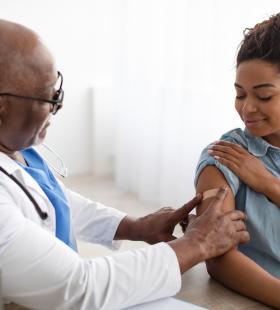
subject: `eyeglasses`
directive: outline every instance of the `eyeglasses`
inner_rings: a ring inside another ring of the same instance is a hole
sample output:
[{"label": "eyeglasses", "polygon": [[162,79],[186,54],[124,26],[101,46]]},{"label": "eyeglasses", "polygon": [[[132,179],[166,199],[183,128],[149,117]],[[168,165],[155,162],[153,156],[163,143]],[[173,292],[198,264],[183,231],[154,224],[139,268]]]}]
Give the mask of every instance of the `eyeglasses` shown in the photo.
[{"label": "eyeglasses", "polygon": [[50,103],[52,106],[51,114],[52,113],[54,116],[60,108],[61,110],[62,104],[63,106],[64,90],[62,89],[63,81],[63,77],[60,71],[57,72],[58,76],[58,79],[60,79],[60,85],[58,89],[53,96],[52,99],[46,99],[34,97],[18,95],[6,92],[0,93],[0,96],[7,96],[25,99],[29,100],[33,100],[37,101]]}]

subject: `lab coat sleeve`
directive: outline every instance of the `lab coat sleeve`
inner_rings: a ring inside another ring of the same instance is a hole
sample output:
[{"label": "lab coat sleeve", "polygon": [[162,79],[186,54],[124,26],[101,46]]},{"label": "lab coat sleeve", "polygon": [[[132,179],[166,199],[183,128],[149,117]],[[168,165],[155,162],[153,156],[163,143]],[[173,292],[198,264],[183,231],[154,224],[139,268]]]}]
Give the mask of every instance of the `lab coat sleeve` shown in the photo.
[{"label": "lab coat sleeve", "polygon": [[78,240],[83,241],[102,244],[113,249],[118,249],[121,243],[120,241],[114,241],[113,239],[115,235],[120,222],[126,215],[126,214],[118,210],[113,208],[107,207],[100,203],[91,201],[91,200],[84,197],[73,191],[64,188],[66,194],[68,199],[71,211],[74,234]]},{"label": "lab coat sleeve", "polygon": [[[180,289],[181,280],[178,262],[174,251],[167,244],[163,243],[110,256],[91,259],[82,259],[76,253],[55,237],[36,224],[20,215],[20,210],[17,214],[14,207],[12,212],[5,211],[5,219],[9,224],[0,219],[0,240],[3,233],[5,237],[0,243],[0,258],[2,274],[2,292],[4,298],[32,309],[63,309],[68,310],[121,309],[136,304],[174,295]],[[9,230],[9,235],[5,234],[5,230],[10,224],[13,228]]]}]

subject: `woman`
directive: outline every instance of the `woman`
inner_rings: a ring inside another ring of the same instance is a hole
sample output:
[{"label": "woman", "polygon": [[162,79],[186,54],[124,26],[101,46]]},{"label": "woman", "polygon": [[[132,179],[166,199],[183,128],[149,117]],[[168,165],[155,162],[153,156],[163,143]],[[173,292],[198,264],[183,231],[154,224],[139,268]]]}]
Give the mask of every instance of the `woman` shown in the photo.
[{"label": "woman", "polygon": [[[196,187],[198,192],[203,192],[221,186],[229,186],[231,190],[224,204],[224,213],[236,208],[243,211],[248,215],[247,226],[252,240],[246,245],[241,246],[216,259],[210,260],[207,264],[207,268],[210,275],[227,286],[241,293],[268,304],[276,308],[280,308],[280,194],[280,13],[246,31],[237,56],[237,64],[235,88],[236,92],[235,107],[245,125],[245,130],[237,129],[231,131],[222,136],[221,140],[212,144],[203,151],[197,167],[196,176]],[[211,199],[205,199],[197,213],[201,213],[207,208]]]}]

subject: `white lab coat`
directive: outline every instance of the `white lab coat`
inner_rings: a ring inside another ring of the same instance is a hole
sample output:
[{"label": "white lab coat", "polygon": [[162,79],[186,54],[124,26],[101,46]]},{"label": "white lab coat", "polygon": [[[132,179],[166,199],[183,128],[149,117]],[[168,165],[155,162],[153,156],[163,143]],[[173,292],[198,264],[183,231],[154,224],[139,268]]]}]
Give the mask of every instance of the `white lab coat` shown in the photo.
[{"label": "white lab coat", "polygon": [[[136,304],[176,294],[181,286],[181,279],[179,267],[175,252],[167,245],[163,243],[131,251],[120,253],[116,255],[91,259],[83,259],[62,242],[55,237],[55,211],[49,200],[35,180],[23,169],[9,157],[0,152],[0,165],[24,184],[35,199],[43,211],[47,212],[48,216],[47,220],[41,220],[30,200],[18,185],[0,171],[0,267],[2,271],[2,293],[5,299],[33,309],[82,309],[120,309]],[[69,202],[72,219],[72,230],[78,239],[117,248],[118,242],[113,241],[116,230],[121,220],[126,214],[91,201],[63,187],[64,191]]]}]

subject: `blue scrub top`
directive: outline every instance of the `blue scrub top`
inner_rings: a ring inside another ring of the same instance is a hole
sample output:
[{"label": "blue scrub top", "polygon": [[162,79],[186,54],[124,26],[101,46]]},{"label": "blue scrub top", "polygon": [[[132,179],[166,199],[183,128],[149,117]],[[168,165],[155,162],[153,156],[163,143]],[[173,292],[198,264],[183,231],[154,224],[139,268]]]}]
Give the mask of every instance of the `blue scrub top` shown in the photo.
[{"label": "blue scrub top", "polygon": [[76,244],[74,240],[70,237],[70,212],[67,200],[64,193],[56,179],[47,164],[34,148],[28,148],[21,152],[28,166],[20,164],[26,172],[30,174],[40,186],[52,204],[55,210],[56,222],[56,237],[58,238],[74,250],[76,251]]},{"label": "blue scrub top", "polygon": [[[246,213],[248,218],[246,224],[248,230],[250,234],[251,239],[249,243],[244,245],[239,245],[238,249],[280,280],[280,208],[261,193],[256,192],[240,180],[241,179],[229,169],[220,163],[207,153],[208,148],[205,148],[202,153],[196,170],[195,185],[199,175],[205,166],[210,165],[214,165],[222,172],[233,192],[235,196],[235,207],[240,210]],[[253,155],[263,162],[264,165],[275,177],[280,178],[280,149],[271,145],[261,138],[253,136],[247,130],[235,129],[221,136],[221,140],[232,142],[241,145]]]}]

